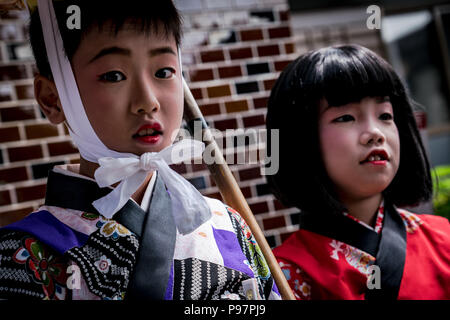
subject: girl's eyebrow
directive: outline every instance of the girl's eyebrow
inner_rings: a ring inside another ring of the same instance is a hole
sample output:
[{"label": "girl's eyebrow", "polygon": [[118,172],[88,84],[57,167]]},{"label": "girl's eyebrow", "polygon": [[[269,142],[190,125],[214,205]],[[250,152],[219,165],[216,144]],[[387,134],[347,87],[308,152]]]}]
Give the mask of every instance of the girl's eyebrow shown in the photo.
[{"label": "girl's eyebrow", "polygon": [[[114,46],[112,47],[104,48],[91,59],[88,63],[89,64],[102,57],[111,54],[116,54],[128,56],[131,56],[131,52],[132,53],[130,49]],[[150,57],[152,57],[163,54],[167,54],[168,53],[177,56],[177,54],[171,47],[167,46],[168,47],[160,47],[152,49],[150,49],[148,53]]]}]

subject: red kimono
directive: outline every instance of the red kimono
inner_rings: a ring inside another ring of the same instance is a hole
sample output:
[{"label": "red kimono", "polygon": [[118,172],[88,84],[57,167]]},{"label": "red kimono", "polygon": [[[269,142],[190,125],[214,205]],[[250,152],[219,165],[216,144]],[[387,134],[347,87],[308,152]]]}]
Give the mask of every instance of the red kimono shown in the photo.
[{"label": "red kimono", "polygon": [[[407,211],[386,205],[386,209],[382,204],[378,212],[375,229],[346,214],[327,218],[302,213],[300,220],[300,229],[290,237],[279,247],[274,249],[274,253],[297,299],[344,299],[348,300],[361,299],[450,299],[450,225],[448,220],[442,217],[430,215],[417,215]],[[379,280],[377,286],[377,271]]]}]

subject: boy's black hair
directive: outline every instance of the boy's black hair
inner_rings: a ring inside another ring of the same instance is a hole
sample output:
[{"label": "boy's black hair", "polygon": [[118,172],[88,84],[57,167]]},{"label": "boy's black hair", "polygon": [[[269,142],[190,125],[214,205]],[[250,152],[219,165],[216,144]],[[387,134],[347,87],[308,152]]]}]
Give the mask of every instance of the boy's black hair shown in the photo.
[{"label": "boy's black hair", "polygon": [[[329,47],[303,54],[285,68],[274,85],[268,103],[268,110],[266,124],[268,132],[272,129],[279,129],[280,136],[279,157],[279,170],[275,175],[267,176],[268,183],[275,196],[286,206],[294,206],[309,212],[338,213],[345,209],[333,189],[333,185],[326,173],[321,154],[318,129],[319,101],[324,97],[329,105],[338,106],[360,101],[365,97],[389,97],[393,107],[394,121],[398,129],[400,140],[400,163],[398,171],[392,182],[383,193],[385,199],[398,206],[413,205],[423,200],[428,200],[432,193],[432,186],[429,163],[425,151],[415,120],[410,99],[401,80],[390,65],[384,60],[368,49],[357,45],[346,45]],[[267,138],[268,144],[267,148],[271,151],[271,141]]]},{"label": "boy's black hair", "polygon": [[[137,32],[142,32],[148,34],[152,32],[163,32],[166,37],[173,36],[178,46],[181,40],[181,17],[171,0],[160,0],[156,1],[140,0],[129,0],[125,1],[111,0],[60,0],[58,1],[53,1],[55,12],[58,22],[59,27],[63,40],[65,52],[70,61],[77,49],[83,37],[91,30],[96,27],[100,30],[106,26],[110,27],[110,32],[115,35],[123,28],[126,22],[130,22],[135,28]],[[39,73],[47,78],[52,79],[51,71],[47,56],[38,10],[37,9],[32,13],[29,27],[30,41]],[[67,28],[66,23],[71,14],[66,13],[68,7],[75,4],[80,7],[80,16],[81,26],[80,30],[76,29],[71,30]],[[164,30],[157,30],[162,26]]]}]

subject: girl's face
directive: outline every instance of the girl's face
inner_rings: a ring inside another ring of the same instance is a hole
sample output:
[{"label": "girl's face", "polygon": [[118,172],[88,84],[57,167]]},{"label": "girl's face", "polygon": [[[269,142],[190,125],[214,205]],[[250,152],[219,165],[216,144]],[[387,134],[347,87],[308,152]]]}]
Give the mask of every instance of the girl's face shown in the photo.
[{"label": "girl's face", "polygon": [[[172,144],[174,138],[181,125],[183,110],[183,103],[181,73],[176,42],[172,36],[168,39],[161,34],[151,34],[138,33],[131,28],[124,27],[116,36],[107,31],[100,32],[96,27],[84,37],[72,60],[72,65],[84,107],[92,127],[102,142],[110,149],[140,155],[146,152],[157,152]],[[164,30],[161,26],[158,30]]]},{"label": "girl's face", "polygon": [[379,194],[388,187],[398,170],[400,157],[400,144],[398,131],[393,118],[394,114],[392,106],[387,98],[378,98],[366,97],[359,102],[337,107],[329,106],[325,99],[321,100],[319,108],[319,135],[321,152],[326,171],[333,184],[340,199],[344,204],[348,201],[362,200]]}]

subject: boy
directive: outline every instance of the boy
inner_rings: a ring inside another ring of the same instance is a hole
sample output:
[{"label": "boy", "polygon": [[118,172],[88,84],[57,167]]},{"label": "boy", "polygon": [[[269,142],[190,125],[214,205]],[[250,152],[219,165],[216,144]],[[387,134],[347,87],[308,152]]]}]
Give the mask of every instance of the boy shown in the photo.
[{"label": "boy", "polygon": [[[80,152],[80,164],[55,167],[49,174],[45,205],[22,220],[0,230],[0,298],[29,297],[44,299],[244,299],[251,296],[266,299],[279,297],[266,263],[246,224],[237,212],[218,201],[202,197],[189,183],[169,168],[172,153],[178,147],[184,150],[185,143],[171,145],[181,124],[183,105],[182,79],[179,48],[181,29],[179,16],[171,1],[128,1],[124,3],[113,1],[60,1],[38,0],[38,10],[28,1],[31,12],[30,38],[39,73],[35,78],[35,96],[43,112],[54,125],[66,121],[71,135]],[[80,20],[69,22],[68,17],[78,12]]]}]

